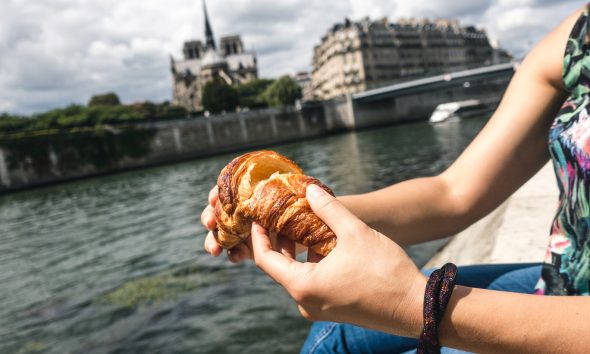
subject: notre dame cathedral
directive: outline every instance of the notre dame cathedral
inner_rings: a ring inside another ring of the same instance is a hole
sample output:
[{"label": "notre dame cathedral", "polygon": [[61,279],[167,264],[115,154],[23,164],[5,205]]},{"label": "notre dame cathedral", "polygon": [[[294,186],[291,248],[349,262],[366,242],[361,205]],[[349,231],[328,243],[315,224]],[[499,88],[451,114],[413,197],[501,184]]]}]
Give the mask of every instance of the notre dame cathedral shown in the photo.
[{"label": "notre dame cathedral", "polygon": [[173,104],[182,106],[191,111],[202,110],[201,97],[203,88],[206,83],[215,79],[220,79],[231,85],[237,85],[257,78],[257,61],[255,53],[251,51],[245,51],[240,35],[233,35],[221,37],[218,49],[215,41],[207,13],[205,2],[203,0],[203,8],[205,20],[205,34],[206,40],[205,44],[199,40],[185,41],[183,48],[184,60],[175,60],[171,55],[171,69],[174,83],[173,94]]}]

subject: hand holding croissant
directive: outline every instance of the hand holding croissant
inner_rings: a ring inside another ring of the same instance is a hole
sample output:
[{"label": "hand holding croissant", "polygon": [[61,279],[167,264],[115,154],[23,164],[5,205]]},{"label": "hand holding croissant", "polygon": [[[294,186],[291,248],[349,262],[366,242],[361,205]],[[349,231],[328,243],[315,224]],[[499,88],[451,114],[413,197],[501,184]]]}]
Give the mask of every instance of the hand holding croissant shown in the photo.
[{"label": "hand holding croissant", "polygon": [[[417,336],[421,329],[421,297],[426,280],[399,246],[358,219],[339,202],[328,188],[315,179],[304,175],[299,167],[281,155],[268,151],[260,151],[238,157],[224,168],[215,187],[210,194],[209,205],[202,214],[203,224],[210,230],[216,230],[215,241],[212,233],[206,238],[205,247],[211,255],[220,255],[220,245],[228,249],[230,260],[237,261],[252,255],[257,266],[283,286],[295,300],[301,313],[308,319],[346,322],[406,336]],[[303,263],[297,262],[293,253],[275,249],[270,233],[277,233],[281,236],[308,246],[317,253],[328,257]],[[240,257],[231,259],[237,249],[245,250]],[[249,247],[240,243],[248,238]],[[336,248],[336,234],[340,239]]]},{"label": "hand holding croissant", "polygon": [[329,193],[333,195],[332,191],[316,179],[305,175],[297,165],[287,158],[273,151],[256,151],[239,156],[230,162],[220,173],[217,184],[219,191],[219,201],[215,207],[215,215],[218,233],[214,234],[218,244],[229,249],[246,240],[250,235],[252,221],[256,222],[269,231],[311,248],[317,253],[325,256],[336,246],[336,237],[332,230],[314,214],[305,198],[306,187],[311,184],[316,184]]}]

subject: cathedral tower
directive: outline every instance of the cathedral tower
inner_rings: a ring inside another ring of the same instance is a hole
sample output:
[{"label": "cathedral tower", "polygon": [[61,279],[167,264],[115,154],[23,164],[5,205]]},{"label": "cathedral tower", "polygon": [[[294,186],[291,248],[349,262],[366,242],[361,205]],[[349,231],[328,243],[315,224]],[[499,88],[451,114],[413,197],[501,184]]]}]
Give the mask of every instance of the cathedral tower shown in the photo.
[{"label": "cathedral tower", "polygon": [[217,48],[207,10],[205,0],[202,0],[205,38],[204,44],[201,40],[190,40],[184,42],[183,51],[184,60],[175,60],[172,56],[170,59],[171,71],[174,83],[173,90],[173,104],[180,105],[191,111],[203,110],[201,96],[205,84],[210,81],[219,79],[230,85],[238,85],[257,78],[257,60],[254,52],[245,50],[240,36],[235,34],[220,38],[220,52]]}]

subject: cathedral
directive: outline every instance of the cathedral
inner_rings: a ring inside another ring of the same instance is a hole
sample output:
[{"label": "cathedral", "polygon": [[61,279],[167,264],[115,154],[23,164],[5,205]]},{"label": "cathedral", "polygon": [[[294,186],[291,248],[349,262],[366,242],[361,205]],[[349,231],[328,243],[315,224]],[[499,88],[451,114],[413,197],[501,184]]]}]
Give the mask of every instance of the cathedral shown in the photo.
[{"label": "cathedral", "polygon": [[203,8],[205,20],[205,43],[199,40],[185,41],[183,48],[184,60],[175,60],[171,55],[171,70],[174,82],[173,93],[173,104],[184,107],[189,111],[198,111],[203,109],[201,101],[202,91],[206,83],[216,79],[222,80],[229,85],[237,85],[257,78],[257,62],[255,53],[251,51],[245,51],[240,35],[233,35],[221,37],[218,48],[215,41],[207,13],[205,2],[203,0]]}]

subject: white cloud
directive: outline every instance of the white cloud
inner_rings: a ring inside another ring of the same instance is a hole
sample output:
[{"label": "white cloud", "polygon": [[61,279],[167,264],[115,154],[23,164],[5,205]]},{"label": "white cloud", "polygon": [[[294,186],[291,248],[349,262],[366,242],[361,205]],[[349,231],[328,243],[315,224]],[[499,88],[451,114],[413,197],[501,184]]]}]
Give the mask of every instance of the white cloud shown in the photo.
[{"label": "white cloud", "polygon": [[[3,0],[0,15],[0,111],[35,112],[72,103],[84,103],[95,93],[116,91],[125,102],[144,100],[163,101],[171,98],[171,79],[168,54],[180,57],[183,40],[195,38],[203,39],[203,19],[201,2],[197,0],[105,0],[97,1],[73,0]],[[353,19],[388,17],[393,20],[402,17],[457,17],[464,23],[486,28],[489,34],[518,55],[522,55],[537,41],[568,14],[581,5],[576,1],[524,0],[459,0],[447,1],[359,0],[339,1],[287,0],[209,0],[208,9],[216,37],[240,32],[247,48],[254,48],[258,55],[260,76],[269,77],[309,69],[313,47],[333,24],[341,21],[347,16]]]}]

